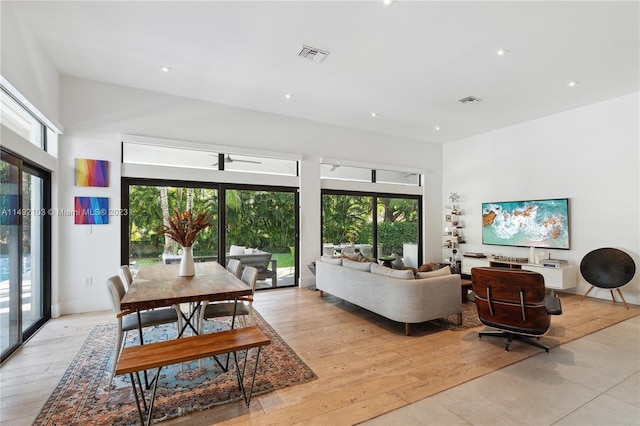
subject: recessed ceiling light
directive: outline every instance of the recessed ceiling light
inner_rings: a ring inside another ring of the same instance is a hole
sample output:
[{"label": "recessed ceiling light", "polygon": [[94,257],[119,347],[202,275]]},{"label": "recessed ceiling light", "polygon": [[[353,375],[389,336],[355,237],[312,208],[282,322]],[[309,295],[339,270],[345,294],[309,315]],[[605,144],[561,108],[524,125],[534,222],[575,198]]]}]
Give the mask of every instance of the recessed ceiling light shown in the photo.
[{"label": "recessed ceiling light", "polygon": [[371,115],[371,117],[377,117],[377,113],[376,112],[372,112]]},{"label": "recessed ceiling light", "polygon": [[438,127],[437,125],[435,128],[436,131],[439,131],[440,129],[439,125]]},{"label": "recessed ceiling light", "polygon": [[161,66],[160,68],[163,72],[168,73],[172,71],[171,67],[165,66]]},{"label": "recessed ceiling light", "polygon": [[580,82],[576,81],[572,81],[568,83],[569,87],[574,87],[580,84]]},{"label": "recessed ceiling light", "polygon": [[287,93],[286,95],[285,93],[285,98],[288,99],[292,99],[293,95],[291,93]]},{"label": "recessed ceiling light", "polygon": [[396,1],[397,0],[381,0],[383,6],[387,7],[391,7]]},{"label": "recessed ceiling light", "polygon": [[494,55],[499,56],[503,56],[510,52],[509,51],[509,50],[502,48],[500,48],[494,52]]}]

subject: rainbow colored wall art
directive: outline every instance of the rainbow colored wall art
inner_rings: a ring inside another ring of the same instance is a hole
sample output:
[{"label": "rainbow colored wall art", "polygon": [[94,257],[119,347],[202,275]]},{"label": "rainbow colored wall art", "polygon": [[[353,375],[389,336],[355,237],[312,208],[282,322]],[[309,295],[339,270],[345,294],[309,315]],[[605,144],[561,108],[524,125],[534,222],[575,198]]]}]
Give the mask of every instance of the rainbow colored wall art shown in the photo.
[{"label": "rainbow colored wall art", "polygon": [[108,214],[108,197],[75,197],[74,202],[74,224],[82,224],[97,225],[108,224],[109,215]]},{"label": "rainbow colored wall art", "polygon": [[82,186],[108,187],[108,176],[109,162],[105,160],[84,159],[76,158],[75,161],[75,186]]}]

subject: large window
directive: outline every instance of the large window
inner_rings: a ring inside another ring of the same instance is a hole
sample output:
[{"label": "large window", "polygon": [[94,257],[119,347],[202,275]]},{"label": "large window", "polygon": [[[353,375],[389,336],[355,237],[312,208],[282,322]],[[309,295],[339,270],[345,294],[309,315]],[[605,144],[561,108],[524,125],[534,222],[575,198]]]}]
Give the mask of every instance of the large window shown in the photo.
[{"label": "large window", "polygon": [[207,212],[212,219],[211,225],[199,235],[193,250],[196,261],[216,261],[225,264],[232,245],[236,251],[241,246],[247,263],[252,260],[251,255],[272,256],[264,263],[265,270],[260,270],[258,287],[280,287],[294,285],[296,281],[296,255],[298,220],[297,216],[298,204],[297,189],[273,187],[261,187],[245,185],[193,183],[130,179],[124,179],[122,206],[130,212],[123,222],[123,264],[178,263],[181,256],[181,247],[165,235],[158,232],[163,229],[163,223],[178,207],[182,211]]},{"label": "large window", "polygon": [[194,256],[216,258],[218,254],[218,190],[214,188],[183,186],[167,183],[159,183],[155,184],[133,183],[128,186],[128,226],[127,235],[129,259],[128,263],[157,263],[163,261],[167,263],[179,260],[181,247],[167,235],[159,233],[163,228],[163,223],[167,223],[169,217],[174,215],[177,209],[181,211],[205,212],[210,216],[212,225],[200,233],[193,248]]},{"label": "large window", "polygon": [[421,198],[417,196],[408,196],[384,194],[371,194],[331,190],[322,190],[322,231],[323,253],[327,254],[326,250],[340,252],[361,251],[366,257],[375,257],[396,255],[404,259],[405,263],[415,267],[420,257],[419,250],[421,238]]}]

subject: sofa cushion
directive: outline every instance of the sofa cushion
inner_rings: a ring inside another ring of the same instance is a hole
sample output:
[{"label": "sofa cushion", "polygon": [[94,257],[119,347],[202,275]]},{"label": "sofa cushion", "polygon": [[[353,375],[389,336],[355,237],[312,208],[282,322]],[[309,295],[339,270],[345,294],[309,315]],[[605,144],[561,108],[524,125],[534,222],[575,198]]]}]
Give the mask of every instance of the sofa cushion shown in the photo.
[{"label": "sofa cushion", "polygon": [[418,272],[429,272],[434,270],[435,268],[435,264],[432,262],[429,263],[421,265],[417,268],[418,270]]},{"label": "sofa cushion", "polygon": [[415,276],[417,279],[430,278],[436,277],[440,276],[451,275],[451,270],[449,266],[446,266],[440,269],[428,272],[417,272]]},{"label": "sofa cushion", "polygon": [[351,260],[351,261],[362,262],[371,262],[371,259],[368,258],[363,255],[359,252],[354,253],[350,254],[345,253],[341,253],[340,257]]},{"label": "sofa cushion", "polygon": [[246,248],[245,246],[241,246],[231,245],[229,252],[229,255],[241,255],[245,254],[245,250]]},{"label": "sofa cushion", "polygon": [[345,258],[343,259],[342,260],[342,265],[345,267],[363,271],[370,272],[372,263],[368,262],[363,262],[350,260],[346,258]]},{"label": "sofa cushion", "polygon": [[414,279],[414,273],[410,270],[395,270],[372,262],[371,267],[371,273],[387,276],[394,278],[401,279]]},{"label": "sofa cushion", "polygon": [[342,265],[343,259],[341,258],[336,258],[329,256],[324,255],[322,256],[321,256],[320,260],[327,263],[338,265]]}]

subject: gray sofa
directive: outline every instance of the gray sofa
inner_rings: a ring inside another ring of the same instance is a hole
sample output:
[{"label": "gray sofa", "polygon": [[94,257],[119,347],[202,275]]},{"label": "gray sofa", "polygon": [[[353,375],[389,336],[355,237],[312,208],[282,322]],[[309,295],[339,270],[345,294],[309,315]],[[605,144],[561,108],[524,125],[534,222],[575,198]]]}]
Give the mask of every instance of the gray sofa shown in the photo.
[{"label": "gray sofa", "polygon": [[458,313],[458,321],[461,322],[461,275],[451,274],[448,269],[437,272],[420,274],[420,278],[413,278],[413,272],[409,270],[394,270],[375,263],[354,262],[347,259],[334,259],[323,256],[316,264],[316,288],[321,291],[321,298],[325,292],[378,314],[394,321],[405,323],[405,334],[410,336],[410,324],[423,322]]}]

